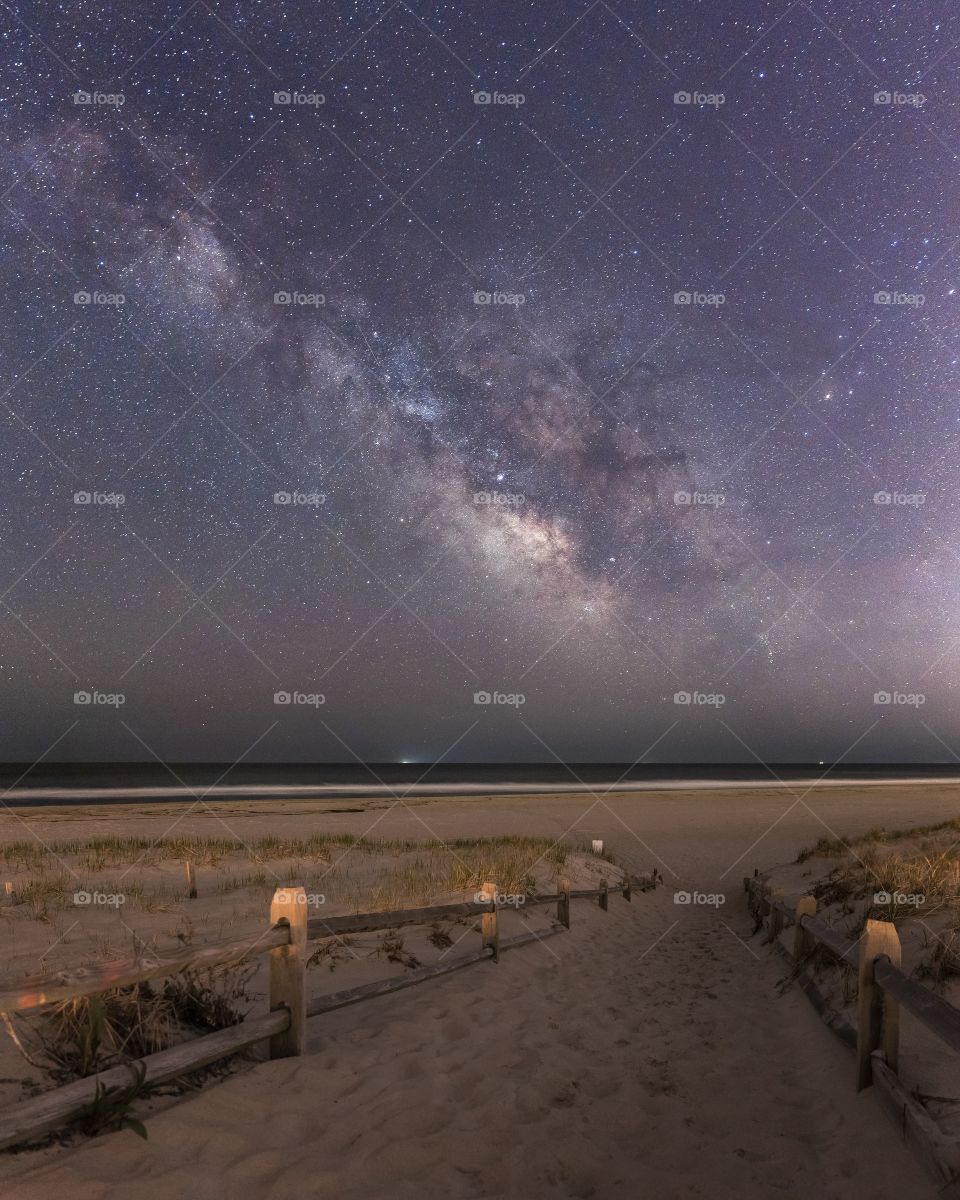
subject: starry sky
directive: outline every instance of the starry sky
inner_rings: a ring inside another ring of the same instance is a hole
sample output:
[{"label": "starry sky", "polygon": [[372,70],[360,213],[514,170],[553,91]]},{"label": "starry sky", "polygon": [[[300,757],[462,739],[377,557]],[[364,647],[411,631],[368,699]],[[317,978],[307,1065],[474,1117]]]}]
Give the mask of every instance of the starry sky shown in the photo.
[{"label": "starry sky", "polygon": [[101,3],[0,3],[0,427],[0,753],[5,760],[430,761],[960,761],[960,494],[959,12],[950,0],[491,1],[450,4],[432,0],[129,0]]}]

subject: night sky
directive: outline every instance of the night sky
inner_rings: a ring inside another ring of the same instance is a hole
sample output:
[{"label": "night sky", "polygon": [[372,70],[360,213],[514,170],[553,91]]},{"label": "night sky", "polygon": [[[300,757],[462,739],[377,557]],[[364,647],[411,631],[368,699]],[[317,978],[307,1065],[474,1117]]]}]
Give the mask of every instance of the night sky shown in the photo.
[{"label": "night sky", "polygon": [[960,492],[960,207],[960,12],[947,0],[575,2],[208,2],[26,3],[0,3],[0,427],[0,711],[3,759],[634,761],[956,760],[960,752]]}]

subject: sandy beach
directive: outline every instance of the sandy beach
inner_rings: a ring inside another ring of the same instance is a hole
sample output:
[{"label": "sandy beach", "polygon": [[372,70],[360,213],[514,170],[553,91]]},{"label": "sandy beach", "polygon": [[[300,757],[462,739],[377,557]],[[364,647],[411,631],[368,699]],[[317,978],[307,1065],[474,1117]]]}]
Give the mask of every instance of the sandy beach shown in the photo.
[{"label": "sandy beach", "polygon": [[[604,1197],[620,1192],[675,1197],[901,1198],[935,1191],[866,1093],[855,1094],[849,1058],[796,989],[779,994],[784,964],[754,939],[741,877],[790,861],[817,838],[944,820],[958,814],[958,789],[942,783],[889,787],[704,789],[518,796],[422,798],[406,803],[375,801],[360,812],[332,812],[315,802],[220,801],[215,804],[25,810],[2,817],[0,839],[85,838],[110,834],[232,836],[338,834],[428,840],[525,834],[559,840],[601,838],[618,863],[637,873],[660,869],[665,886],[626,902],[614,896],[607,914],[588,901],[575,904],[571,932],[404,992],[311,1020],[309,1053],[302,1058],[258,1063],[191,1096],[154,1099],[142,1105],[149,1136],[145,1143],[129,1131],[2,1157],[4,1187],[24,1200],[68,1194],[78,1200],[214,1198],[244,1196],[267,1200],[298,1194],[352,1197]],[[716,909],[674,904],[677,888],[724,894]]]}]

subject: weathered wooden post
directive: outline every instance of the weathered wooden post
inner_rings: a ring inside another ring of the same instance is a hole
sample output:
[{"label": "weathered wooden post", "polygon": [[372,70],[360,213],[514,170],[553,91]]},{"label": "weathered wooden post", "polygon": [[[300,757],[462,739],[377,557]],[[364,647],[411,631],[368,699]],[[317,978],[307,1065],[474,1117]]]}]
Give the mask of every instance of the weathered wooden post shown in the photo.
[{"label": "weathered wooden post", "polygon": [[307,917],[306,895],[303,887],[277,888],[271,904],[270,919],[272,925],[288,925],[291,939],[288,944],[274,948],[270,953],[270,1012],[285,1007],[290,1013],[290,1024],[286,1031],[270,1038],[270,1059],[304,1054],[306,1046],[306,963]]},{"label": "weathered wooden post", "polygon": [[795,910],[795,929],[793,954],[796,964],[801,964],[809,952],[811,941],[802,924],[802,917],[816,915],[817,907],[817,899],[810,894],[799,898]]},{"label": "weathered wooden post", "polygon": [[784,899],[784,889],[775,889],[771,895],[769,930],[768,940],[773,943],[778,939],[783,928],[784,917],[780,905]]},{"label": "weathered wooden post", "polygon": [[493,881],[485,881],[482,887],[481,894],[484,901],[490,901],[493,906],[491,913],[484,913],[481,918],[482,944],[484,948],[491,947],[493,951],[493,958],[495,962],[499,961],[499,944],[498,917],[496,905],[497,886]]},{"label": "weathered wooden post", "polygon": [[871,1053],[881,1048],[891,1070],[897,1072],[899,1025],[899,1004],[893,997],[884,994],[874,977],[875,960],[880,956],[887,956],[893,965],[899,967],[901,962],[901,947],[896,928],[893,923],[867,919],[859,941],[857,1052],[857,1092],[872,1084]]},{"label": "weathered wooden post", "polygon": [[190,859],[184,862],[186,885],[189,899],[196,899],[198,894],[197,891],[195,871],[195,865]]},{"label": "weathered wooden post", "polygon": [[629,873],[625,873],[623,880],[622,895],[625,900],[632,902],[632,897],[631,882]]},{"label": "weathered wooden post", "polygon": [[12,905],[17,904],[14,885],[13,881],[5,881],[3,885],[2,902],[5,905]]},{"label": "weathered wooden post", "polygon": [[604,911],[608,911],[609,907],[609,900],[608,881],[604,878],[601,882],[599,901],[600,908]]},{"label": "weathered wooden post", "polygon": [[557,920],[561,923],[568,929],[570,928],[570,881],[564,877],[558,880],[558,889],[559,893],[557,913]]}]

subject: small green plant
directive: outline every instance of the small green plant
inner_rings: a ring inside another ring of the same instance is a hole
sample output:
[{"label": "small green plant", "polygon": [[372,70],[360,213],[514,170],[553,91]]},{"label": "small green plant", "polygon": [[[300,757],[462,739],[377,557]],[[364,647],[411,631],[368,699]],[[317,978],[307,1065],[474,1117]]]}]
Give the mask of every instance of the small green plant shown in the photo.
[{"label": "small green plant", "polygon": [[147,1130],[142,1122],[130,1115],[128,1110],[134,1101],[149,1094],[150,1089],[145,1080],[147,1067],[142,1063],[133,1063],[130,1067],[135,1079],[128,1085],[105,1086],[97,1080],[94,1099],[76,1118],[76,1124],[86,1135],[95,1136],[108,1130],[128,1128],[143,1139],[147,1140]]}]

